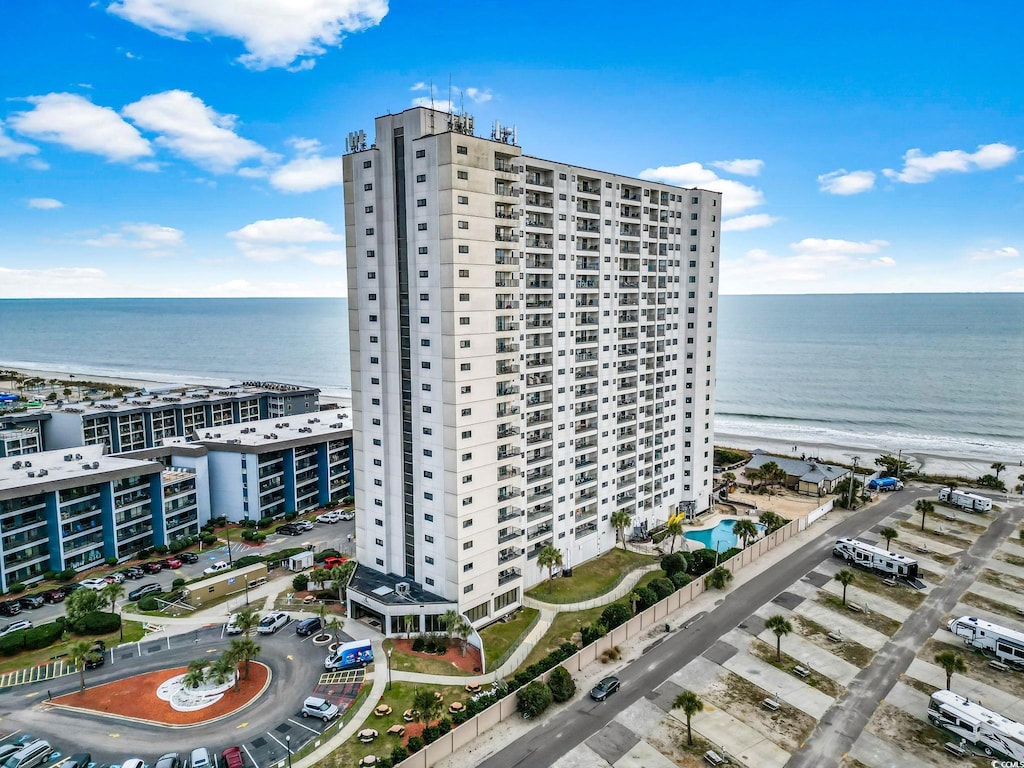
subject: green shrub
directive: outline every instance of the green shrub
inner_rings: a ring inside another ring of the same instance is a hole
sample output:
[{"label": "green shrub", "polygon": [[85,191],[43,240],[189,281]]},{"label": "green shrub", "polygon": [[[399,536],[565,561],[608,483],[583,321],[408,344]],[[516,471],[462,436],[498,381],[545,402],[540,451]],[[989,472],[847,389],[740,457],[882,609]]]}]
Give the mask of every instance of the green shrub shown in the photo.
[{"label": "green shrub", "polygon": [[581,631],[582,646],[588,646],[607,634],[607,628],[601,623],[592,626],[590,625],[584,626]]},{"label": "green shrub", "polygon": [[692,577],[685,573],[679,572],[671,575],[670,579],[677,590],[686,586],[693,581]]},{"label": "green shrub", "polygon": [[389,758],[394,766],[404,761],[409,756],[409,752],[405,747],[398,745],[393,748]]},{"label": "green shrub", "polygon": [[26,635],[26,629],[21,631],[13,632],[0,637],[0,654],[7,656],[13,656],[21,652],[25,649]]},{"label": "green shrub", "polygon": [[688,570],[689,561],[687,557],[684,553],[676,552],[664,556],[661,560],[661,567],[669,578],[676,572],[684,572]]},{"label": "green shrub", "polygon": [[285,520],[290,522],[296,519],[298,515],[298,513],[294,511],[285,512],[284,517]]},{"label": "green shrub", "polygon": [[36,650],[48,647],[60,640],[64,632],[64,626],[55,622],[51,622],[38,626],[34,627],[25,631],[24,646],[25,650]]},{"label": "green shrub", "polygon": [[19,582],[15,582],[10,584],[8,589],[9,593],[13,594],[17,594],[25,591],[26,587],[24,583]]},{"label": "green shrub", "polygon": [[274,517],[262,517],[258,523],[258,527],[263,528],[268,527],[272,525],[274,521]]},{"label": "green shrub", "polygon": [[259,555],[246,555],[242,557],[234,560],[234,566],[237,568],[242,568],[263,562],[264,562],[265,558]]},{"label": "green shrub", "polygon": [[426,645],[425,639],[421,636],[418,636],[413,639],[412,648],[414,652],[420,653],[424,652]]},{"label": "green shrub", "polygon": [[640,587],[633,590],[637,596],[637,607],[638,611],[645,610],[659,601],[657,594],[650,587]]},{"label": "green shrub", "polygon": [[61,572],[58,577],[61,582],[69,582],[73,580],[77,574],[77,570],[70,568]]},{"label": "green shrub", "polygon": [[409,738],[407,748],[410,754],[416,753],[424,748],[424,740],[420,737],[414,736]]},{"label": "green shrub", "polygon": [[44,579],[50,581],[57,580],[59,576],[58,572],[51,570],[49,570],[44,573]]},{"label": "green shrub", "polygon": [[257,525],[257,521],[247,518],[240,522],[242,526],[247,529],[255,529]]},{"label": "green shrub", "polygon": [[181,539],[176,539],[171,542],[169,546],[169,550],[172,554],[176,554],[182,551],[188,545],[185,541]]},{"label": "green shrub", "polygon": [[699,576],[708,572],[715,567],[716,554],[715,550],[705,549],[690,553],[691,560],[691,564],[688,572],[693,576]]},{"label": "green shrub", "polygon": [[553,669],[547,684],[550,689],[554,703],[562,703],[568,701],[575,695],[576,689],[575,683],[570,673],[563,666],[557,666]]},{"label": "green shrub", "polygon": [[326,548],[314,554],[314,562],[321,563],[328,557],[337,557],[342,555],[337,549],[331,548]]},{"label": "green shrub", "polygon": [[173,580],[172,585],[172,590],[176,590],[180,589],[186,585],[187,581],[185,578],[178,577]]},{"label": "green shrub", "polygon": [[168,545],[160,544],[153,547],[154,552],[158,554],[163,555],[167,554],[168,550]]},{"label": "green shrub", "polygon": [[217,526],[222,526],[226,525],[227,521],[226,516],[222,515],[217,517],[214,521]]},{"label": "green shrub", "polygon": [[648,586],[656,595],[659,601],[671,595],[676,590],[674,585],[668,578],[658,578],[651,581]]},{"label": "green shrub", "polygon": [[305,573],[297,573],[292,580],[292,586],[295,591],[304,591],[308,588],[309,578]]},{"label": "green shrub", "polygon": [[108,556],[104,561],[106,565],[111,567],[116,565],[118,561],[117,557],[113,556]]},{"label": "green shrub", "polygon": [[153,595],[147,595],[138,602],[138,609],[142,611],[154,611],[158,609],[159,605],[155,596]]},{"label": "green shrub", "polygon": [[600,617],[600,623],[606,627],[609,631],[619,626],[627,621],[631,618],[631,612],[629,607],[622,603],[613,603],[605,608]]},{"label": "green shrub", "polygon": [[545,683],[535,680],[517,691],[518,710],[525,718],[534,718],[542,714],[552,703],[553,697],[551,689]]},{"label": "green shrub", "polygon": [[73,629],[76,634],[87,635],[95,635],[108,634],[118,630],[121,625],[121,617],[117,614],[99,611],[94,611],[86,615],[74,623]]},{"label": "green shrub", "polygon": [[217,536],[213,534],[205,534],[200,538],[204,546],[211,546],[215,544],[218,540]]}]

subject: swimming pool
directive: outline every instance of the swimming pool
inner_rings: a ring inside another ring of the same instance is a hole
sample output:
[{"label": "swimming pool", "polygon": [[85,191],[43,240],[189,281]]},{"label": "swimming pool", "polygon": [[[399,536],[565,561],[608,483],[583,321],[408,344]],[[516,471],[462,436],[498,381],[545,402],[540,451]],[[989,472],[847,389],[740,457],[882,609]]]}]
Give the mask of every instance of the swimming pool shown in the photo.
[{"label": "swimming pool", "polygon": [[[684,533],[686,538],[698,542],[708,549],[723,551],[738,546],[738,539],[733,533],[733,528],[737,520],[733,519],[721,520],[714,528]],[[764,524],[756,523],[757,529],[763,533],[766,528]]]}]

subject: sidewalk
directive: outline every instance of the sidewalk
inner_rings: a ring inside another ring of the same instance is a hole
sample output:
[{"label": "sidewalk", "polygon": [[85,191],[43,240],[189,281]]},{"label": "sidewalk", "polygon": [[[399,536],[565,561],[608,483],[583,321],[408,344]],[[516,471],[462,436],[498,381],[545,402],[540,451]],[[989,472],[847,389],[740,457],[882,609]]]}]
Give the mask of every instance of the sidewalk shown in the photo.
[{"label": "sidewalk", "polygon": [[552,610],[556,613],[581,611],[610,603],[629,594],[633,588],[646,574],[660,570],[661,566],[656,564],[635,569],[626,574],[616,587],[601,596],[584,601],[572,603],[548,603],[538,599],[525,596],[523,601],[525,606],[541,610],[548,609]]}]

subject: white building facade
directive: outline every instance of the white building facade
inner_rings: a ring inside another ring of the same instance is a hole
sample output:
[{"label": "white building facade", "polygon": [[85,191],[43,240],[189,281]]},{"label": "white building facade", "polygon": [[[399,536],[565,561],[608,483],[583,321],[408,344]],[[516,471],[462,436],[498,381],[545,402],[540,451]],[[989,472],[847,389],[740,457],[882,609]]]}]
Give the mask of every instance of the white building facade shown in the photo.
[{"label": "white building facade", "polygon": [[[465,118],[419,108],[376,119],[376,144],[345,156],[345,202],[354,421],[353,443],[359,565],[418,587],[459,608],[478,628],[521,605],[523,590],[547,576],[535,559],[545,545],[559,550],[565,566],[575,566],[612,548],[617,540],[609,519],[616,510],[627,510],[638,532],[680,513],[708,509],[712,487],[714,394],[721,194],[675,187],[527,156],[502,133],[491,140],[473,136]],[[366,612],[388,619],[387,595],[360,600]]]}]

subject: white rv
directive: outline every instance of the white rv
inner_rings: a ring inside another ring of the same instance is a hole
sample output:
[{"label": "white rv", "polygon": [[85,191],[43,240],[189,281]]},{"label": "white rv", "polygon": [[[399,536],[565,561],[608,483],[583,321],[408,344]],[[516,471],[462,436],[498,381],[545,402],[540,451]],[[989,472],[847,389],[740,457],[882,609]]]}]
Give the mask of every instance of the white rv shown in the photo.
[{"label": "white rv", "polygon": [[928,707],[928,718],[931,723],[960,737],[990,756],[1002,756],[1011,760],[1024,761],[1024,726],[949,690],[940,690],[932,693]]},{"label": "white rv", "polygon": [[914,580],[918,578],[918,564],[916,560],[852,538],[843,538],[836,541],[833,550],[833,555],[844,559],[848,562],[885,575],[897,576],[909,580]]},{"label": "white rv", "polygon": [[984,512],[991,511],[992,507],[992,500],[987,497],[950,488],[944,487],[938,492],[938,500],[944,502],[950,503],[967,511],[978,512]]},{"label": "white rv", "polygon": [[991,651],[1001,662],[1024,666],[1024,633],[976,618],[966,616],[953,619],[948,623],[949,630],[958,636],[963,638],[966,645],[985,651]]}]

